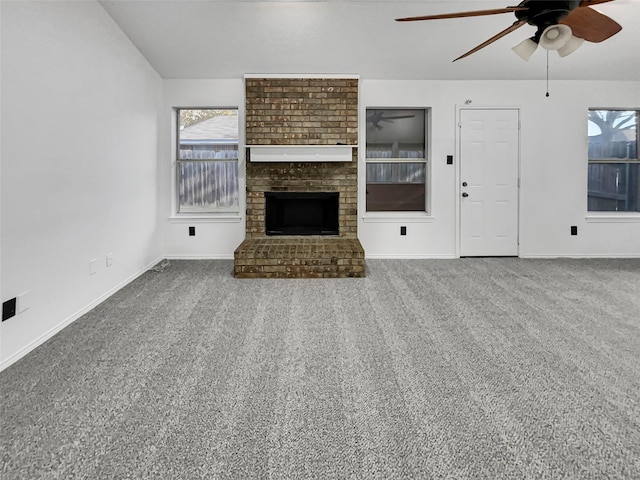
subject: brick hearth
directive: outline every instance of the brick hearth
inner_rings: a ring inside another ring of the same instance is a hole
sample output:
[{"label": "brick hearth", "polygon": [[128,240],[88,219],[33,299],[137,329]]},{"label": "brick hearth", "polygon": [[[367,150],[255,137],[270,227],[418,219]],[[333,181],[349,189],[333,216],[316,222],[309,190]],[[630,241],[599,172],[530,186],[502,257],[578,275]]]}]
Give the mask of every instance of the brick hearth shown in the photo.
[{"label": "brick hearth", "polygon": [[322,237],[298,237],[280,238],[266,237],[255,239],[247,239],[237,248],[234,254],[234,276],[238,278],[332,278],[365,277],[364,251],[358,239],[353,239]]},{"label": "brick hearth", "polygon": [[[234,251],[234,275],[239,278],[318,278],[361,277],[365,275],[364,251],[357,237],[357,206],[358,162],[357,158],[358,80],[351,78],[246,78],[246,142],[247,146],[246,181],[247,204],[246,219],[246,240]],[[265,236],[265,192],[339,192],[339,236]],[[352,145],[352,160],[344,162],[251,162],[251,146],[276,145]]]}]

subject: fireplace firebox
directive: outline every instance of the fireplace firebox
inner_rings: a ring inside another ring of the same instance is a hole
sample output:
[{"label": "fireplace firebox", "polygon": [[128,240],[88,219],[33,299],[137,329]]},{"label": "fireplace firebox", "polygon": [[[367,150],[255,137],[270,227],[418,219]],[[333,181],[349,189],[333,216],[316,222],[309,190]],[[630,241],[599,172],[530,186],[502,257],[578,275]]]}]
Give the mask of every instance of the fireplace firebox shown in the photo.
[{"label": "fireplace firebox", "polygon": [[266,235],[339,235],[339,192],[265,192],[265,227]]}]

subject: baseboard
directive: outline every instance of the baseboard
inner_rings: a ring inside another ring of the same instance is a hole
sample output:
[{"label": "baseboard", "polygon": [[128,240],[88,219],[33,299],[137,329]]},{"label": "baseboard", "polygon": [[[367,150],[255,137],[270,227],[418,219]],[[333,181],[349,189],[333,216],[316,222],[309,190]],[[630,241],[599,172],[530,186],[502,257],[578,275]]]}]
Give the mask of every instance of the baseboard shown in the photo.
[{"label": "baseboard", "polygon": [[234,258],[233,252],[232,254],[215,254],[214,255],[208,254],[181,254],[167,255],[163,257],[169,260],[233,260]]},{"label": "baseboard", "polygon": [[54,336],[59,332],[79,318],[103,302],[124,287],[149,270],[164,258],[164,256],[160,256],[139,271],[133,274],[99,297],[52,328],[0,363],[0,372],[19,360]]},{"label": "baseboard", "polygon": [[459,258],[454,255],[448,254],[408,254],[367,254],[365,250],[365,259],[414,259],[418,260],[425,259],[452,259]]},{"label": "baseboard", "polygon": [[626,258],[640,258],[640,254],[621,254],[617,253],[613,254],[593,254],[567,253],[565,254],[522,254],[518,257],[525,259],[559,259],[563,258],[576,259],[590,259],[588,258],[596,259],[600,258],[604,259],[609,258],[609,259]]}]

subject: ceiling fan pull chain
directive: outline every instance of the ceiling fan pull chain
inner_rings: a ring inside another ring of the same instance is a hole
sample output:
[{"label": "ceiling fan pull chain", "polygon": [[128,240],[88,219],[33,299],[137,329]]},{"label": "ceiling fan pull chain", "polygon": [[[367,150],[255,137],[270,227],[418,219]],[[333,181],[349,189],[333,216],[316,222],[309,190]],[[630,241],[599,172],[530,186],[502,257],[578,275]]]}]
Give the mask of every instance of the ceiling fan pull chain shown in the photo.
[{"label": "ceiling fan pull chain", "polygon": [[550,96],[549,91],[549,50],[546,50],[546,97],[548,97]]}]

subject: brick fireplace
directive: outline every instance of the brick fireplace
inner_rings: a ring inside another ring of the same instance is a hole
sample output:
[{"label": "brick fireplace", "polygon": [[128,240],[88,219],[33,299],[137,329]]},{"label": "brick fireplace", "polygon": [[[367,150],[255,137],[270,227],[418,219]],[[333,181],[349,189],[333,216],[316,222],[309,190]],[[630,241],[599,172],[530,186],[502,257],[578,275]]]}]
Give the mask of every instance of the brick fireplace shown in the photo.
[{"label": "brick fireplace", "polygon": [[[234,252],[234,276],[241,278],[310,278],[361,277],[365,275],[364,252],[357,236],[357,199],[358,79],[352,78],[246,78],[247,209],[246,214],[246,239]],[[317,230],[310,233],[293,228],[279,236],[279,230],[272,230],[267,236],[266,213],[266,197],[277,197],[283,193],[290,193],[300,197],[295,214],[300,216],[300,209],[307,208],[309,216],[318,208],[315,203],[303,199],[322,196],[337,198],[337,229]],[[295,149],[299,154],[265,161],[257,159],[257,150],[274,146],[284,147],[281,151],[287,152],[287,147],[305,146],[309,150],[318,151],[321,157],[310,160],[303,158],[305,149]],[[347,157],[341,161],[323,161],[323,147],[340,144],[347,152]]]}]

